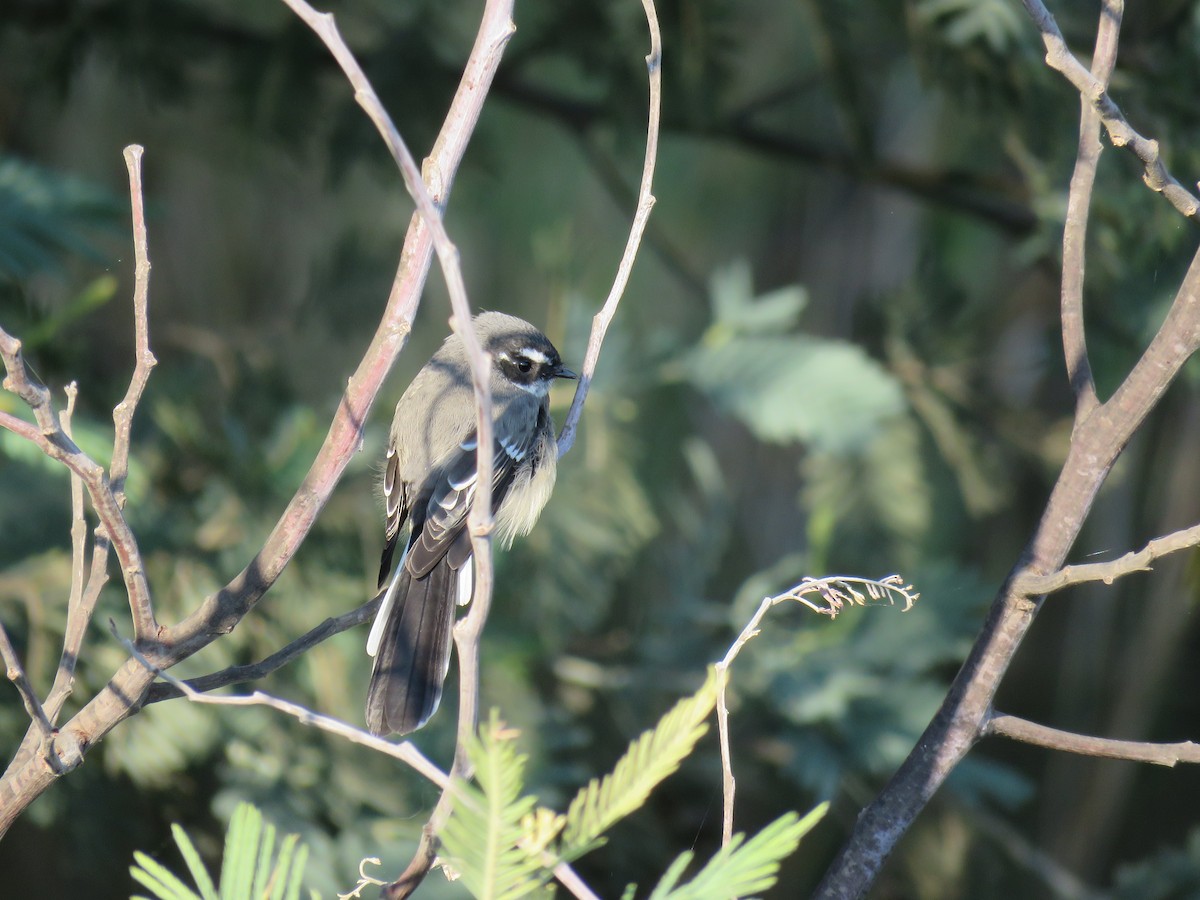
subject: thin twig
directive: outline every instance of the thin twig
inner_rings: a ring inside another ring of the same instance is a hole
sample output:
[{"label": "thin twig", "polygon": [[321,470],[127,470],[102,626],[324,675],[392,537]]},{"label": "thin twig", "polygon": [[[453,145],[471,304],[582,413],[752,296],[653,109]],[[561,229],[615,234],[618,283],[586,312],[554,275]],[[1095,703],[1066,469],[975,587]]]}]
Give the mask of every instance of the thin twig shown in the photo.
[{"label": "thin twig", "polygon": [[155,677],[163,679],[191,702],[224,706],[266,706],[293,717],[302,724],[311,726],[379,752],[405,763],[429,780],[443,789],[449,784],[449,777],[429,760],[409,741],[395,744],[335,718],[316,713],[300,705],[257,691],[249,695],[216,695],[203,693],[192,688],[188,683],[173,676],[148,660],[133,643],[119,634],[114,622],[110,619],[110,631],[129,653]]},{"label": "thin twig", "polygon": [[[151,372],[157,361],[149,348],[148,293],[150,269],[142,183],[141,163],[143,147],[129,144],[124,151],[130,186],[135,263],[134,315],[135,329],[135,367],[125,396],[114,410],[114,445],[109,477],[110,488],[117,506],[123,510],[126,500],[125,490],[133,417]],[[135,640],[140,644],[157,636],[158,627],[154,614],[149,588],[146,584],[143,590],[130,590],[129,596]],[[137,581],[144,583],[145,579],[139,557],[137,572],[132,573]]]},{"label": "thin twig", "polygon": [[[67,616],[62,652],[54,682],[45,702],[46,715],[52,723],[56,721],[62,707],[72,690],[79,651],[90,617],[90,610],[84,606],[84,594],[86,559],[86,541],[87,529],[84,508],[84,491],[82,479],[75,473],[70,472],[72,515],[71,535],[72,553],[72,578],[67,607]],[[67,405],[60,418],[64,434],[73,441],[71,424],[78,393],[77,383],[73,382],[66,387]]]},{"label": "thin twig", "polygon": [[1140,550],[1130,552],[1116,559],[1107,562],[1064,566],[1056,571],[1042,575],[1025,573],[1018,577],[1014,586],[1016,590],[1028,596],[1039,596],[1055,592],[1067,587],[1083,583],[1101,581],[1110,586],[1117,578],[1136,572],[1150,571],[1152,562],[1161,557],[1183,550],[1200,546],[1200,525],[1196,525],[1152,540]]},{"label": "thin twig", "polygon": [[878,580],[849,576],[807,577],[790,590],[764,599],[720,662],[715,665],[721,679],[716,704],[720,750],[722,763],[723,804],[722,827],[722,845],[729,845],[733,834],[733,815],[736,783],[732,767],[726,694],[729,681],[728,672],[733,662],[746,644],[760,633],[761,623],[770,609],[784,602],[799,602],[815,612],[835,618],[845,606],[862,606],[877,602],[894,604],[897,599],[903,600],[903,611],[908,611],[921,596],[898,575],[890,575]]},{"label": "thin twig", "polygon": [[[102,467],[81,451],[64,430],[59,416],[54,412],[49,391],[29,373],[22,356],[20,342],[0,329],[0,351],[7,373],[3,386],[17,394],[30,406],[45,438],[56,449],[52,452],[43,445],[44,453],[65,463],[85,484],[108,543],[115,545],[127,591],[135,638],[139,643],[158,639],[158,626],[154,616],[151,593],[136,540],[123,515],[132,419],[156,360],[148,347],[148,284],[150,268],[148,256],[140,161],[143,152],[141,147],[131,144],[124,152],[129,176],[136,264],[134,303],[136,365],[126,395],[114,410],[114,441],[112,462],[107,477]],[[64,698],[55,697],[59,709]]]},{"label": "thin twig", "polygon": [[5,665],[7,678],[14,684],[20,695],[26,711],[37,730],[41,741],[47,744],[52,738],[54,729],[28,679],[27,675],[3,625],[0,623],[0,659]]},{"label": "thin twig", "polygon": [[1087,756],[1134,761],[1172,767],[1180,763],[1200,763],[1200,744],[1189,741],[1173,743],[1157,743],[1122,740],[1083,735],[1054,728],[1002,713],[993,713],[985,722],[983,733],[1002,736],[1041,747]]},{"label": "thin twig", "polygon": [[[130,602],[131,612],[143,616],[150,610],[149,589],[136,539],[112,490],[104,469],[63,433],[56,414],[51,410],[47,390],[45,399],[32,409],[41,428],[5,412],[0,412],[0,426],[34,443],[46,456],[61,462],[82,479],[91,503],[117,555]],[[40,387],[26,369],[20,354],[20,342],[0,329],[0,357],[5,363],[8,374],[3,385],[23,398],[41,396]]]},{"label": "thin twig", "polygon": [[[370,620],[376,614],[382,598],[382,593],[359,607],[336,617],[329,618],[303,635],[257,663],[231,666],[204,676],[188,679],[184,682],[195,692],[202,693],[232,684],[258,680],[275,671],[330,637]],[[147,704],[183,696],[183,692],[169,683],[156,683],[149,692],[145,700]]]},{"label": "thin twig", "polygon": [[[148,291],[151,266],[148,254],[148,243],[142,183],[141,162],[144,150],[140,145],[128,145],[123,152],[129,177],[135,262],[135,284],[133,302],[135,329],[135,368],[125,396],[114,410],[114,444],[110,475],[113,493],[122,509],[125,503],[125,481],[127,477],[132,421],[151,372],[157,361],[149,346]],[[146,636],[135,631],[139,639]]]},{"label": "thin twig", "polygon": [[[1077,157],[1069,189],[1064,228],[1061,291],[1061,312],[1063,344],[1069,382],[1076,396],[1076,422],[1088,415],[1099,402],[1088,355],[1084,322],[1084,280],[1086,253],[1086,239],[1090,205],[1098,164],[1103,146],[1100,140],[1100,114],[1088,99],[1080,96],[1081,111]],[[1123,0],[1104,0],[1093,56],[1091,74],[1099,84],[1106,88],[1116,61],[1120,25],[1123,12]]]},{"label": "thin twig", "polygon": [[1195,219],[1200,211],[1200,201],[1180,184],[1170,173],[1162,161],[1158,141],[1144,137],[1131,127],[1117,105],[1108,94],[1104,83],[1093,75],[1070,51],[1054,18],[1041,0],[1021,0],[1039,29],[1047,51],[1046,62],[1049,66],[1064,75],[1086,100],[1094,106],[1113,144],[1119,147],[1128,147],[1144,165],[1143,181],[1153,190],[1164,195],[1169,202],[1186,217]]},{"label": "thin twig", "polygon": [[657,14],[653,0],[641,0],[649,31],[651,47],[646,59],[649,83],[647,139],[637,206],[627,241],[612,287],[601,309],[594,318],[576,392],[558,441],[559,456],[568,452],[573,445],[584,403],[592,381],[606,333],[626,288],[655,199],[652,191],[657,155],[661,115],[661,78],[662,46]]}]

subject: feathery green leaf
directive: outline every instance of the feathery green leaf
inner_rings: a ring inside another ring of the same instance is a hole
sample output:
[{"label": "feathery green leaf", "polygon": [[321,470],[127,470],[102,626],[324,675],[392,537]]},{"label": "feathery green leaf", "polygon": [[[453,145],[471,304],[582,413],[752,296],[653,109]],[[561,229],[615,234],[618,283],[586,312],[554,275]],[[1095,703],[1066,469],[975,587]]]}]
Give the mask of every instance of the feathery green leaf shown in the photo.
[{"label": "feathery green leaf", "polygon": [[524,767],[527,757],[517,751],[513,741],[514,733],[505,728],[494,709],[489,722],[481,728],[479,738],[472,741],[468,751],[476,772],[477,786],[456,781],[452,811],[439,834],[442,845],[442,855],[461,878],[461,883],[476,897],[486,900],[514,900],[540,889],[552,875],[542,850],[548,839],[528,840],[539,817],[533,815],[537,798],[522,795]]},{"label": "feathery green leaf", "polygon": [[201,900],[200,896],[192,891],[176,876],[167,868],[147,855],[139,851],[134,854],[136,865],[130,868],[130,873],[133,879],[148,889],[160,900]]},{"label": "feathery green leaf", "polygon": [[594,779],[578,793],[568,810],[563,842],[563,854],[569,858],[586,851],[613,824],[641,806],[655,786],[675,771],[708,728],[704,721],[714,707],[719,689],[720,677],[712,667],[704,684],[697,693],[680,701],[660,721],[653,730],[645,732],[631,744],[628,752],[620,759],[611,773],[602,779]]},{"label": "feathery green leaf", "polygon": [[171,831],[202,898],[206,900],[215,900],[218,896],[216,889],[199,853],[191,842],[183,828],[177,824],[173,824]]},{"label": "feathery green leaf", "polygon": [[241,803],[235,810],[226,833],[225,849],[219,887],[215,886],[194,845],[180,826],[172,825],[172,831],[189,871],[199,890],[198,894],[185,885],[181,879],[164,866],[140,851],[134,854],[136,865],[129,870],[134,880],[151,890],[159,900],[295,900],[299,895],[308,849],[299,842],[299,835],[287,835],[282,842],[278,858],[275,857],[276,829],[273,824],[265,822],[260,811],[249,803]]},{"label": "feathery green leaf", "polygon": [[735,835],[730,843],[717,852],[693,879],[680,887],[675,886],[692,857],[690,850],[681,854],[667,871],[648,900],[715,900],[719,898],[734,898],[767,890],[775,884],[781,860],[795,851],[801,838],[823,817],[829,807],[826,801],[801,818],[794,812],[786,814],[767,826],[748,842],[742,834]]}]

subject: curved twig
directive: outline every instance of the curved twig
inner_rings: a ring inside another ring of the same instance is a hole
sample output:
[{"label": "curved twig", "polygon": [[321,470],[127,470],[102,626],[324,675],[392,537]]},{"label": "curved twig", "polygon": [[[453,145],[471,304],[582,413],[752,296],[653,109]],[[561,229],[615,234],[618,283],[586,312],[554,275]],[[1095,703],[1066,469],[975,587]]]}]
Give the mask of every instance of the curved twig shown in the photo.
[{"label": "curved twig", "polygon": [[647,140],[636,210],[627,241],[612,287],[601,309],[594,318],[578,386],[558,441],[558,452],[561,457],[573,447],[578,424],[596,367],[606,332],[624,293],[655,198],[652,193],[661,119],[661,38],[656,11],[653,0],[641,0],[650,35],[651,49],[646,58],[649,80]]}]

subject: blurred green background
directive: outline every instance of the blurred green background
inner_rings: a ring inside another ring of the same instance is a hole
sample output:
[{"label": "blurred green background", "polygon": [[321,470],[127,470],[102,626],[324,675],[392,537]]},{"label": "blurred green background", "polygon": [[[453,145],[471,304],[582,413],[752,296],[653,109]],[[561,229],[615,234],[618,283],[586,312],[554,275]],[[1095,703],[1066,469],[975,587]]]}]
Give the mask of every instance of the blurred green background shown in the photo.
[{"label": "blurred green background", "polygon": [[[808,575],[903,573],[924,595],[916,610],[866,609],[832,621],[781,608],[734,668],[733,718],[739,829],[833,798],[833,811],[785,868],[780,898],[810,890],[858,812],[913,745],[974,637],[993,593],[1034,527],[1069,440],[1070,414],[1057,322],[1061,221],[1077,136],[1078,96],[1042,64],[1040,39],[1014,0],[664,0],[664,129],[650,230],[604,353],[576,448],[562,462],[557,491],[534,534],[499,559],[497,596],[484,647],[484,698],[520,730],[542,801],[559,805],[702,677],[760,601]],[[152,346],[160,360],[136,420],[129,514],[146,556],[160,619],[171,622],[247,563],[298,484],[380,315],[412,208],[385,149],[318,41],[279,3],[262,0],[7,0],[0,12],[0,320],[54,390],[79,380],[79,442],[102,459],[132,365],[132,255],[123,146],[143,144],[150,220]],[[127,898],[134,848],[178,864],[167,824],[181,821],[212,856],[236,801],[247,798],[313,845],[310,882],[326,896],[353,886],[360,857],[382,855],[391,874],[405,865],[436,792],[410,771],[261,709],[220,710],[176,701],[155,705],[122,726],[29,810],[0,845],[4,896]],[[517,3],[517,29],[453,193],[446,222],[461,251],[472,302],[539,322],[576,365],[624,244],[644,145],[646,36],[638,2]],[[990,740],[976,748],[901,844],[873,897],[1200,897],[1200,831],[1194,832],[1200,773],[1072,758]],[[999,708],[1065,728],[1150,741],[1197,737],[1196,557],[1185,553],[1121,583],[1053,597],[1000,690]],[[366,442],[288,573],[237,630],[179,668],[185,676],[257,659],[371,594],[381,538],[377,464],[394,400],[447,331],[444,289],[435,271],[410,344],[368,427]],[[1102,161],[1089,238],[1087,315],[1101,395],[1113,389],[1157,326],[1196,244],[1192,227],[1143,185],[1133,157],[1110,149]],[[0,432],[0,614],[44,694],[56,664],[69,582],[69,498],[66,471]],[[350,0],[328,5],[417,155],[429,148],[474,35],[479,2]],[[1120,461],[1073,558],[1107,559],[1200,518],[1200,408],[1191,367]],[[1113,93],[1137,129],[1161,140],[1168,164],[1185,184],[1200,172],[1200,13],[1187,0],[1162,0],[1129,8]],[[709,853],[719,842],[721,795],[715,736],[579,870],[604,897],[654,880],[681,849]],[[256,686],[359,723],[367,676],[364,628],[336,637]],[[68,716],[122,660],[105,622],[128,620],[122,592],[110,585],[92,626]],[[1087,60],[1099,4],[1054,3],[1070,44]],[[14,690],[0,691],[0,748],[7,759],[28,722]],[[453,702],[416,739],[443,766],[452,755]],[[421,896],[462,896],[435,874]]]}]

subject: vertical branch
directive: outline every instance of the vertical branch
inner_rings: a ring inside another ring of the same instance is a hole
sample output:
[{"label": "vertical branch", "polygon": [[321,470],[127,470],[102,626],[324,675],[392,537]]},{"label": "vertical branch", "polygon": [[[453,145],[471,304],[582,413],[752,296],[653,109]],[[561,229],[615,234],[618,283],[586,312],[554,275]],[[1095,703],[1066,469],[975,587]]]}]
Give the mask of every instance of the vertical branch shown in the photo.
[{"label": "vertical branch", "polygon": [[[333,14],[316,12],[305,0],[283,0],[324,42],[355,89],[355,98],[378,129],[399,168],[408,191],[413,198],[426,228],[431,232],[452,305],[451,325],[463,342],[470,366],[477,410],[477,488],[469,519],[475,570],[475,598],[464,628],[455,630],[461,659],[478,651],[466,642],[477,640],[490,604],[492,577],[491,553],[493,460],[492,411],[489,380],[490,364],[471,325],[471,310],[460,265],[460,254],[443,226],[441,205],[433,196],[447,190],[445,175],[439,172],[433,191],[427,186],[408,147],[337,28]],[[503,49],[514,30],[510,3],[489,3],[472,55],[486,58],[494,68]],[[475,729],[474,704],[466,701],[460,705],[459,755],[465,763],[465,740]],[[459,678],[466,683],[468,669],[474,674],[475,666],[463,662]],[[475,92],[481,85],[464,77],[463,85]]]},{"label": "vertical branch", "polygon": [[583,406],[592,381],[606,333],[626,288],[655,199],[652,192],[660,129],[661,107],[661,69],[662,47],[657,15],[653,0],[641,0],[650,35],[651,49],[646,58],[649,81],[647,140],[637,207],[626,244],[613,285],[603,306],[594,318],[577,389],[558,441],[559,456],[568,452],[573,445]]},{"label": "vertical branch", "polygon": [[[109,476],[112,494],[118,507],[123,509],[126,499],[125,490],[133,415],[144,391],[151,370],[157,362],[149,347],[148,320],[148,287],[150,271],[141,171],[142,146],[130,145],[123,150],[129,176],[135,258],[134,316],[135,326],[135,368],[125,396],[114,410],[114,444]],[[136,572],[125,566],[124,577],[138,587],[129,591],[135,643],[141,644],[157,635],[158,628],[153,609],[151,596],[139,555]]]},{"label": "vertical branch", "polygon": [[[1088,98],[1080,96],[1081,111],[1078,152],[1069,190],[1063,238],[1063,255],[1061,297],[1062,334],[1068,379],[1076,398],[1076,423],[1086,417],[1095,407],[1098,401],[1087,349],[1083,311],[1086,241],[1090,203],[1102,146],[1100,139],[1101,120],[1099,112]],[[1123,0],[1104,0],[1098,30],[1091,71],[1097,83],[1106,88],[1116,61],[1119,31],[1123,12]]]},{"label": "vertical branch", "polygon": [[[133,301],[135,329],[135,367],[126,395],[114,410],[115,439],[110,475],[112,489],[119,505],[123,508],[125,501],[124,485],[128,472],[128,459],[133,415],[145,388],[150,373],[157,361],[149,346],[148,305],[148,289],[151,266],[148,256],[148,246],[142,183],[141,160],[145,149],[138,145],[129,145],[123,152],[129,176],[135,261],[135,284]],[[135,640],[145,635],[135,630]],[[151,624],[154,614],[148,610]]]},{"label": "vertical branch", "polygon": [[729,846],[733,833],[734,805],[736,785],[732,767],[726,694],[728,683],[728,670],[743,646],[759,632],[759,626],[768,611],[779,599],[768,597],[763,600],[758,609],[742,631],[723,659],[715,666],[721,678],[716,707],[722,768],[723,802],[722,829],[722,846]]}]

